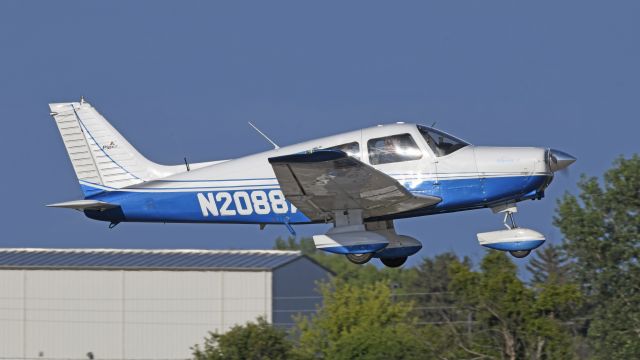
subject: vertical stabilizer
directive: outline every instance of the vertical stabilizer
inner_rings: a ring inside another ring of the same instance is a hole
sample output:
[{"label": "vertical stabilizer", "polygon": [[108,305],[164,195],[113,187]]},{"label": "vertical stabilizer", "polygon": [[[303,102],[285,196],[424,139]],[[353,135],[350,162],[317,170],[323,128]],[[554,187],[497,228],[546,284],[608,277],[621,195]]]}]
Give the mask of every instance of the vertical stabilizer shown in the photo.
[{"label": "vertical stabilizer", "polygon": [[78,179],[86,196],[108,189],[117,189],[168,176],[177,172],[176,167],[159,165],[150,161],[140,154],[95,108],[85,101],[66,103],[50,103],[51,114],[55,120]]}]

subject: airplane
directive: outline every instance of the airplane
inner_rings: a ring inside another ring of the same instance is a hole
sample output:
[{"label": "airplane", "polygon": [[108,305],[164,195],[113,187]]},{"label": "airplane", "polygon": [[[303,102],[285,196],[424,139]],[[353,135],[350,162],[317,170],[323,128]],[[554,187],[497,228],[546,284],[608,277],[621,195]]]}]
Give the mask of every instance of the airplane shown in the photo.
[{"label": "airplane", "polygon": [[79,102],[50,103],[50,114],[55,120],[84,195],[83,199],[47,205],[51,207],[77,209],[89,218],[109,222],[110,228],[124,222],[258,224],[262,230],[266,225],[282,224],[295,236],[294,225],[317,223],[333,224],[327,233],[312,236],[316,247],[327,252],[345,255],[354,264],[364,264],[377,257],[387,267],[399,267],[422,248],[421,242],[411,236],[396,234],[393,220],[486,208],[504,215],[504,229],[476,234],[479,244],[488,248],[508,252],[516,258],[522,258],[544,243],[546,237],[537,231],[517,226],[514,220],[518,202],[542,199],[556,172],[566,168],[577,159],[563,151],[537,147],[503,147],[477,146],[433,127],[407,123],[380,125],[280,147],[255,127],[274,147],[270,150],[234,159],[197,163],[166,166],[155,163],[144,157],[83,97]]}]

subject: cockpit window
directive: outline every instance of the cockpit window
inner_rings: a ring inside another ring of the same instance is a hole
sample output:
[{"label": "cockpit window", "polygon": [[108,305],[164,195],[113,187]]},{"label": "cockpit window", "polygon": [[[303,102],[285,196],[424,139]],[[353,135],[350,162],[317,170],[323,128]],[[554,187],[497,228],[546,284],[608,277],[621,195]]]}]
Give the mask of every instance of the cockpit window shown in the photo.
[{"label": "cockpit window", "polygon": [[358,142],[350,142],[352,143],[348,143],[335,146],[327,148],[329,150],[339,150],[344,152],[349,156],[353,157],[359,160],[360,160],[360,147]]},{"label": "cockpit window", "polygon": [[466,142],[437,130],[423,126],[418,125],[418,129],[431,149],[437,157],[448,155],[468,145]]},{"label": "cockpit window", "polygon": [[421,159],[422,153],[413,139],[410,134],[400,134],[402,135],[397,135],[379,138],[375,138],[368,141],[369,162],[373,165]]}]

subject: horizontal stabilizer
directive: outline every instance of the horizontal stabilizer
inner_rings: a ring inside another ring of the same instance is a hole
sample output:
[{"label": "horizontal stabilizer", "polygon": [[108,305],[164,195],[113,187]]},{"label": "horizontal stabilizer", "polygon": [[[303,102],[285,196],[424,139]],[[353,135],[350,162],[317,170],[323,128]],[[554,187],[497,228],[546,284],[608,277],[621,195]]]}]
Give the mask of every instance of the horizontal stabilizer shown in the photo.
[{"label": "horizontal stabilizer", "polygon": [[101,201],[93,200],[75,200],[71,201],[46,205],[48,207],[65,208],[74,209],[82,211],[87,210],[95,210],[102,211],[110,209],[119,207],[119,205],[109,203]]}]

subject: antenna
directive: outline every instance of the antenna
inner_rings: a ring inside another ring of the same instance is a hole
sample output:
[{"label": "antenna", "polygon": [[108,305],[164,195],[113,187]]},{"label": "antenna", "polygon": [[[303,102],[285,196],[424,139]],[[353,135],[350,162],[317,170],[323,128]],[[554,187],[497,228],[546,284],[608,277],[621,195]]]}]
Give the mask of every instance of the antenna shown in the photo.
[{"label": "antenna", "polygon": [[188,172],[190,171],[190,167],[189,163],[186,156],[185,158],[184,156],[184,161],[186,168]]},{"label": "antenna", "polygon": [[253,124],[254,123],[248,122],[248,124],[262,136],[270,143],[274,146],[275,149],[279,149],[280,147],[266,135]]},{"label": "antenna", "polygon": [[435,127],[435,126],[437,123],[437,121],[434,121],[431,126],[431,128]]}]

